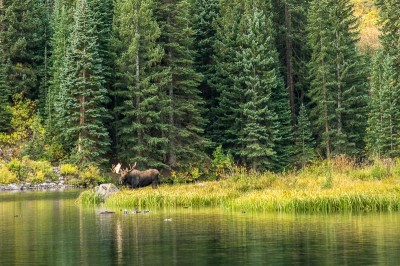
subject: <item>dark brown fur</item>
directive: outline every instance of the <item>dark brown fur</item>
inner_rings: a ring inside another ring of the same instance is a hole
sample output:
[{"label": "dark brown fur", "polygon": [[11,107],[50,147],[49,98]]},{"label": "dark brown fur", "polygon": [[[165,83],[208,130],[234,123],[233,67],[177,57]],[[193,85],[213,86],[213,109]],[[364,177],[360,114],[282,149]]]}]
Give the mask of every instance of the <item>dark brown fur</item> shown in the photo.
[{"label": "dark brown fur", "polygon": [[151,184],[153,188],[157,188],[159,183],[159,176],[160,174],[158,170],[154,169],[147,169],[149,170],[141,171],[137,170],[133,170],[124,175],[120,175],[119,183],[122,185],[128,185],[132,188],[136,188],[148,186]]}]

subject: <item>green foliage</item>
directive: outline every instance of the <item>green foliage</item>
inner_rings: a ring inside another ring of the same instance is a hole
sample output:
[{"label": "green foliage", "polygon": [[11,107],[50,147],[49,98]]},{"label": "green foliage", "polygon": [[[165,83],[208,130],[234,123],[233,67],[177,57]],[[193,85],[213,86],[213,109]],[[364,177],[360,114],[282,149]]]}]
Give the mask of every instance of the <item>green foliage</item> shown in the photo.
[{"label": "green foliage", "polygon": [[18,181],[22,181],[26,179],[29,171],[26,165],[20,160],[16,158],[13,158],[6,166],[10,172],[11,172],[17,176]]},{"label": "green foliage", "polygon": [[90,185],[94,185],[102,183],[105,181],[104,177],[101,176],[99,168],[95,166],[91,165],[88,166],[79,173],[79,178],[82,183],[87,186]]},{"label": "green foliage", "polygon": [[217,52],[215,58],[215,73],[212,83],[215,89],[219,93],[218,104],[215,111],[216,117],[213,128],[215,134],[213,139],[215,143],[220,143],[233,155],[235,159],[255,170],[259,169],[282,170],[290,163],[292,141],[288,97],[279,69],[278,54],[275,45],[275,30],[272,24],[272,10],[270,1],[256,1],[252,3],[238,0],[236,1],[221,1],[220,5],[221,15],[216,21],[216,31],[217,41],[215,47]]},{"label": "green foliage", "polygon": [[0,146],[15,146],[19,148],[26,141],[32,138],[33,134],[32,128],[33,128],[35,118],[34,114],[35,110],[35,103],[32,101],[23,97],[21,94],[16,94],[13,96],[14,104],[12,110],[12,115],[10,131],[7,133],[0,132]]},{"label": "green foliage", "polygon": [[295,132],[295,145],[294,149],[295,154],[295,158],[294,160],[295,164],[303,168],[305,165],[313,160],[315,156],[315,142],[312,137],[311,124],[309,120],[306,108],[303,103],[300,108],[297,124]]},{"label": "green foliage", "polygon": [[215,119],[215,109],[217,106],[217,92],[214,86],[211,85],[215,70],[215,66],[213,62],[213,57],[215,57],[216,33],[216,29],[214,25],[219,15],[219,0],[192,0],[193,3],[191,8],[192,24],[195,32],[193,49],[195,50],[195,61],[196,70],[204,76],[198,87],[202,95],[205,109],[203,115],[206,119],[205,133],[209,139],[212,134],[212,125]]},{"label": "green foliage", "polygon": [[29,170],[36,179],[41,179],[42,181],[49,180],[56,180],[57,177],[53,171],[53,169],[50,163],[51,162],[43,161],[36,161],[25,158],[24,157],[23,163],[27,166]]},{"label": "green foliage", "polygon": [[[9,163],[10,170],[18,179],[37,183],[54,177],[43,167],[36,166],[34,162],[49,161],[53,163],[71,162],[82,171],[91,165],[106,166],[110,158],[159,169],[171,167],[178,172],[177,178],[185,182],[201,179],[206,176],[219,179],[236,168],[239,176],[246,177],[249,167],[253,172],[290,170],[293,163],[302,167],[313,162],[316,153],[323,158],[334,159],[343,154],[359,159],[364,156],[365,144],[371,158],[393,158],[399,155],[399,99],[400,70],[398,0],[376,0],[380,12],[382,50],[373,59],[370,80],[370,94],[366,90],[367,69],[365,59],[358,50],[358,24],[357,15],[369,9],[354,11],[353,1],[339,0],[105,0],[50,1],[5,0],[0,8],[0,150],[8,152],[1,158],[14,160]],[[355,172],[366,180],[381,179],[395,174],[389,168],[385,174],[378,164]],[[326,179],[326,188],[330,188],[325,162],[303,169],[314,177],[321,172]],[[207,158],[206,152],[215,149],[211,170],[198,164]],[[90,177],[82,181],[75,172],[68,178],[77,184],[96,182]],[[233,157],[225,155],[219,144]],[[339,174],[351,174],[348,168]],[[366,2],[359,0],[359,9]],[[369,95],[371,104],[366,108]],[[233,159],[239,166],[232,166]]]},{"label": "green foliage", "polygon": [[67,48],[63,70],[64,72],[60,90],[56,98],[57,104],[55,108],[59,114],[56,118],[55,124],[58,128],[61,142],[62,144],[70,154],[70,159],[80,167],[83,168],[90,164],[94,164],[101,165],[107,162],[106,154],[109,150],[110,145],[110,141],[105,124],[110,117],[108,111],[105,107],[109,100],[107,96],[107,91],[104,87],[104,75],[102,61],[99,57],[98,39],[95,31],[96,27],[94,14],[86,0],[81,0],[76,2],[76,6],[74,11],[74,24],[70,38],[71,38],[70,44]]},{"label": "green foliage", "polygon": [[33,118],[32,124],[30,127],[30,129],[32,133],[30,138],[26,142],[21,152],[22,156],[27,155],[29,155],[30,158],[34,160],[38,160],[43,159],[46,157],[47,149],[45,138],[45,128],[43,127],[41,118],[37,115],[36,114]]},{"label": "green foliage", "polygon": [[18,181],[17,175],[11,171],[5,166],[4,165],[0,165],[0,184],[6,184],[17,183]]},{"label": "green foliage", "polygon": [[37,161],[31,160],[27,157],[25,157],[20,160],[15,158],[9,162],[6,166],[9,170],[11,172],[17,177],[19,182],[27,181],[35,184],[43,182],[47,180],[55,180],[57,177],[53,171],[52,167],[50,163],[46,161]]},{"label": "green foliage", "polygon": [[309,20],[308,27],[308,42],[312,52],[309,64],[309,74],[311,82],[309,95],[312,101],[313,108],[311,113],[315,132],[318,136],[317,143],[323,149],[327,157],[342,154],[360,156],[364,147],[367,105],[366,78],[365,65],[356,47],[358,39],[356,27],[357,21],[353,14],[352,4],[345,0],[313,0],[308,15]]},{"label": "green foliage", "polygon": [[48,138],[53,138],[60,133],[62,129],[58,129],[56,126],[57,117],[60,117],[62,114],[56,110],[58,105],[60,91],[62,84],[65,80],[66,76],[66,72],[64,70],[65,58],[70,42],[70,37],[73,23],[72,8],[68,6],[64,0],[55,0],[53,11],[51,18],[51,29],[53,33],[50,40],[51,54],[50,61],[48,89],[47,93],[45,95],[45,113]]},{"label": "green foliage", "polygon": [[6,92],[7,97],[16,94],[21,94],[32,99],[36,99],[39,94],[39,88],[44,75],[45,63],[45,58],[46,36],[45,32],[47,28],[46,11],[46,7],[44,1],[17,0],[13,1],[2,1],[1,5],[0,19],[1,23],[0,34],[0,53],[2,57],[0,71],[0,76],[3,78],[0,92]]},{"label": "green foliage", "polygon": [[78,172],[78,168],[75,166],[71,164],[63,164],[60,166],[60,170],[62,175],[73,176],[77,174]]},{"label": "green foliage", "polygon": [[228,171],[232,166],[233,168],[233,159],[231,154],[225,154],[222,149],[222,145],[219,145],[214,151],[212,155],[213,160],[212,161],[212,165],[211,163],[212,170],[217,179],[222,178],[226,178],[228,173]]},{"label": "green foliage", "polygon": [[382,162],[376,161],[372,166],[370,172],[371,177],[374,179],[380,180],[385,178],[389,176],[389,174],[388,167],[381,163]]},{"label": "green foliage", "polygon": [[370,109],[370,114],[368,118],[367,139],[367,148],[371,156],[381,158],[398,156],[400,151],[400,139],[398,136],[400,132],[400,103],[398,96],[400,92],[400,88],[399,84],[396,80],[396,73],[393,58],[388,55],[385,50],[379,50],[373,60],[370,78],[370,101],[369,105]]},{"label": "green foliage", "polygon": [[164,54],[163,48],[157,41],[160,37],[160,27],[157,23],[154,14],[154,0],[119,0],[115,2],[114,23],[113,27],[114,33],[113,44],[117,55],[115,59],[116,67],[116,82],[114,91],[116,102],[114,112],[116,116],[116,127],[117,151],[119,159],[129,162],[135,161],[141,165],[156,167],[165,165],[164,158],[167,152],[166,148],[168,140],[166,134],[168,127],[167,123],[168,101],[166,95],[166,84],[170,78],[166,69],[162,69],[160,65]]},{"label": "green foliage", "polygon": [[102,201],[100,196],[97,194],[95,192],[92,188],[91,190],[87,190],[82,192],[79,196],[77,200],[77,202],[83,205],[91,205],[98,204]]},{"label": "green foliage", "polygon": [[165,52],[162,59],[162,66],[169,76],[165,85],[165,89],[167,104],[162,111],[163,113],[163,120],[167,122],[167,127],[163,130],[163,134],[167,136],[166,156],[167,164],[174,168],[185,168],[186,165],[196,161],[199,161],[205,157],[204,151],[209,142],[203,137],[205,122],[203,115],[203,102],[198,87],[202,79],[202,75],[196,71],[195,62],[195,54],[193,50],[193,44],[195,33],[191,25],[190,8],[190,2],[187,0],[174,0],[172,1],[161,1],[156,5],[155,14],[156,20],[160,27],[160,33],[159,43],[161,47]]}]

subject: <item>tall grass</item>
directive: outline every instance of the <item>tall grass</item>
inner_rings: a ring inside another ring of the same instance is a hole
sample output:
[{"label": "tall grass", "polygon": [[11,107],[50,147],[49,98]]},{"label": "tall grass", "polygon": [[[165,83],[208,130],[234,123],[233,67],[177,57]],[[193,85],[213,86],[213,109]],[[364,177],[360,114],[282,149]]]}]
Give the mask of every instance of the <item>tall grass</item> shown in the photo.
[{"label": "tall grass", "polygon": [[[379,161],[367,166],[358,166],[354,163],[341,158],[340,160],[328,162],[318,162],[297,172],[290,172],[285,174],[263,173],[248,173],[244,168],[237,168],[232,170],[230,175],[226,179],[219,181],[212,181],[192,184],[162,185],[158,189],[144,188],[132,190],[124,189],[108,198],[105,202],[105,206],[123,208],[198,207],[217,207],[234,210],[247,211],[302,212],[322,212],[326,213],[337,212],[400,211],[400,165],[398,161],[394,161],[390,167]],[[89,196],[88,202],[94,202]]]}]

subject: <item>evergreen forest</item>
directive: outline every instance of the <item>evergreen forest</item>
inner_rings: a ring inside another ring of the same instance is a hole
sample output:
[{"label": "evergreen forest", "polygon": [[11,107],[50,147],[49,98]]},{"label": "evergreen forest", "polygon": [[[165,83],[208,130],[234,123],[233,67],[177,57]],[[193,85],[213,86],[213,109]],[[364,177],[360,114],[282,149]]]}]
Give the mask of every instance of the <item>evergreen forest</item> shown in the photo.
[{"label": "evergreen forest", "polygon": [[347,156],[361,162],[376,158],[385,159],[400,156],[400,22],[399,18],[400,2],[396,0],[238,0],[0,0],[0,151],[3,158],[28,156],[33,160],[45,160],[54,164],[68,162],[82,168],[92,165],[108,169],[114,162],[134,163],[143,168],[186,170],[192,167],[205,167],[218,157],[228,158],[235,164],[251,170],[279,172],[302,167],[312,161]]}]

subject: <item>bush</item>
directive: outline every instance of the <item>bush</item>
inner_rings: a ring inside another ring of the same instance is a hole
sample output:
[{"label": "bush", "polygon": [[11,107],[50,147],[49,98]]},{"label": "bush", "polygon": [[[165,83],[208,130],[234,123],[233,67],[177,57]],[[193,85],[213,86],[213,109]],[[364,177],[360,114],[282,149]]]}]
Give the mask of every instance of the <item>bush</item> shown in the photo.
[{"label": "bush", "polygon": [[56,175],[53,171],[53,169],[50,163],[51,162],[43,161],[35,161],[27,159],[24,159],[23,162],[27,167],[30,175],[30,177],[35,176],[37,176],[36,180],[42,180],[42,182],[46,180],[51,180],[53,181],[57,179]]},{"label": "bush", "polygon": [[80,176],[80,179],[85,186],[92,184],[93,185],[99,184],[104,182],[106,180],[100,175],[100,171],[98,167],[91,165],[90,165],[81,172],[79,176]]},{"label": "bush", "polygon": [[60,168],[61,175],[68,181],[70,181],[77,178],[78,174],[78,170],[77,166],[75,166],[71,164],[62,164]]},{"label": "bush", "polygon": [[0,167],[0,184],[9,184],[18,182],[18,179],[15,173],[11,172],[7,167],[3,166],[4,167]]},{"label": "bush", "polygon": [[233,165],[233,159],[231,155],[229,154],[225,154],[222,149],[222,145],[219,145],[213,153],[212,168],[213,171],[216,178],[217,179],[221,178],[225,178],[227,176],[227,172]]},{"label": "bush", "polygon": [[45,180],[45,175],[40,169],[39,171],[31,173],[29,175],[26,181],[27,181],[33,184],[38,184],[43,183],[46,179]]},{"label": "bush", "polygon": [[28,174],[28,168],[24,165],[22,161],[16,158],[12,159],[6,166],[8,169],[8,170],[15,174],[18,180],[21,181],[25,180],[27,178]]}]

